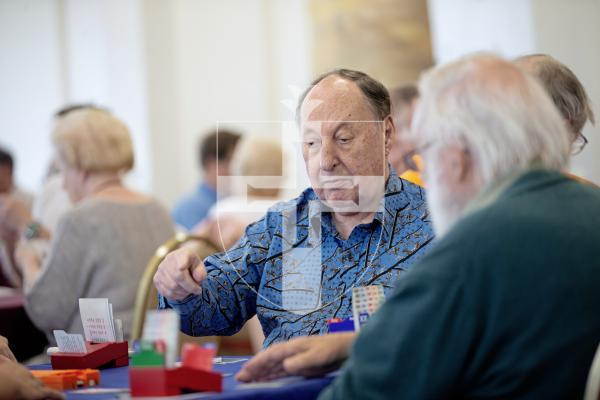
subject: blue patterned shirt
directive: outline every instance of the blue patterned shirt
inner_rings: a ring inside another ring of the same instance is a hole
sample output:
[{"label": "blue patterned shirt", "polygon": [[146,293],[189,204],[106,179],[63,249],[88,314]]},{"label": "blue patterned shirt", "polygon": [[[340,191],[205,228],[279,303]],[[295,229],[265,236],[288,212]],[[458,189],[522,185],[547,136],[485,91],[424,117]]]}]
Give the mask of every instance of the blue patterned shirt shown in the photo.
[{"label": "blue patterned shirt", "polygon": [[257,314],[266,337],[264,346],[297,336],[327,333],[327,319],[336,318],[348,318],[352,316],[351,294],[353,286],[382,285],[386,294],[395,286],[395,282],[424,254],[433,238],[423,191],[420,187],[402,179],[392,172],[386,184],[386,191],[372,222],[356,226],[346,241],[336,230],[330,213],[311,188],[307,189],[296,199],[274,205],[263,218],[247,227],[245,234],[236,245],[226,252],[207,257],[205,262],[208,278],[201,283],[202,295],[191,295],[181,301],[173,301],[160,297],[159,308],[172,308],[180,311],[182,331],[192,336],[211,335],[231,335],[238,331],[248,319]]}]

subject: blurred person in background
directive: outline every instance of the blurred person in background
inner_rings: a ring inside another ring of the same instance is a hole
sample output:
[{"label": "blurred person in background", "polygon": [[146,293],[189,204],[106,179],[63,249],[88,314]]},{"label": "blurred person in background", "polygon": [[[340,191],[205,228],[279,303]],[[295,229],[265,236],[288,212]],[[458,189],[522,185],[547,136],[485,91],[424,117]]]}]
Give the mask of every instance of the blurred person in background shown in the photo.
[{"label": "blurred person in background", "polygon": [[238,133],[220,129],[218,132],[211,132],[201,141],[198,150],[198,161],[203,172],[202,181],[197,187],[195,191],[188,194],[178,201],[172,212],[172,217],[176,224],[188,230],[192,230],[194,226],[204,219],[218,198],[228,194],[229,188],[222,184],[217,185],[218,176],[230,176],[229,166],[232,154],[240,137]]},{"label": "blurred person in background", "polygon": [[25,204],[30,209],[33,201],[33,197],[30,193],[18,188],[15,182],[14,177],[15,163],[13,157],[9,151],[0,147],[0,195],[8,195],[14,197]]},{"label": "blurred person in background", "polygon": [[[33,218],[45,227],[51,232],[56,229],[59,220],[73,205],[66,190],[63,188],[63,177],[57,157],[55,154],[48,166],[47,170],[41,190],[35,196],[32,208],[32,212]],[[92,103],[78,103],[76,104],[69,104],[63,107],[54,114],[54,122],[57,122],[71,112],[84,109],[95,109],[107,111],[106,109],[99,107]]]},{"label": "blurred person in background", "polygon": [[14,181],[14,177],[15,163],[12,154],[7,150],[0,147],[0,286],[16,287],[20,286],[20,279],[14,268],[14,261],[12,257],[18,238],[17,234],[10,227],[6,220],[1,217],[11,205],[13,201],[21,203],[26,210],[30,212],[33,200],[33,196],[29,193],[18,188]]},{"label": "blurred person in background", "polygon": [[220,246],[223,251],[231,247],[242,236],[247,225],[260,219],[271,206],[282,200],[282,186],[285,178],[283,174],[283,161],[284,157],[281,140],[267,136],[249,135],[241,139],[234,152],[230,163],[232,190],[232,195],[218,200],[209,211],[208,216],[194,228],[194,232],[207,237],[214,243]]},{"label": "blurred person in background", "polygon": [[[74,332],[82,332],[78,309],[78,298],[108,298],[113,305],[114,315],[123,321],[124,337],[129,334],[137,285],[148,261],[158,246],[173,235],[173,227],[167,211],[154,200],[123,185],[122,176],[134,166],[133,148],[128,128],[117,118],[107,111],[93,108],[74,110],[57,120],[53,134],[53,140],[63,175],[63,185],[75,207],[62,217],[55,232],[51,232],[23,210],[14,206],[12,215],[6,216],[21,238],[15,252],[15,260],[22,273],[26,298],[26,311],[36,326],[46,333],[53,344],[52,330],[59,329]],[[48,254],[41,253],[35,243],[41,241],[50,241]]]},{"label": "blurred person in background", "polygon": [[396,129],[394,134],[390,152],[389,161],[400,177],[418,185],[423,187],[423,182],[419,172],[422,168],[422,161],[420,155],[416,154],[409,159],[405,159],[405,155],[411,151],[414,147],[409,140],[409,136],[412,117],[418,97],[418,90],[415,84],[409,84],[395,88],[390,91],[390,97],[392,105],[392,115]]},{"label": "blurred person in background", "polygon": [[589,98],[583,85],[576,76],[568,67],[549,55],[541,54],[533,54],[517,58],[514,63],[526,72],[531,74],[539,80],[551,98],[566,123],[569,140],[572,145],[572,155],[579,154],[589,141],[581,132],[588,121],[595,125],[595,118]]},{"label": "blurred person in background", "polygon": [[[27,221],[32,219],[38,222],[50,232],[55,231],[59,219],[72,207],[72,203],[67,192],[63,187],[63,178],[57,158],[54,155],[49,164],[40,190],[36,194],[30,207],[28,199],[18,195],[12,195],[8,197],[0,198],[0,215],[12,219],[17,218]],[[0,250],[0,262],[4,276],[12,287],[20,287],[22,282],[19,272],[15,269],[14,262],[12,258],[18,237],[16,230],[5,229],[0,231],[0,237],[5,243],[4,248]],[[55,123],[70,112],[81,109],[91,108],[100,109],[93,104],[84,103],[80,104],[71,104],[63,107],[54,114]],[[22,222],[13,221],[13,225],[18,225]],[[45,245],[39,242],[40,247]]]}]

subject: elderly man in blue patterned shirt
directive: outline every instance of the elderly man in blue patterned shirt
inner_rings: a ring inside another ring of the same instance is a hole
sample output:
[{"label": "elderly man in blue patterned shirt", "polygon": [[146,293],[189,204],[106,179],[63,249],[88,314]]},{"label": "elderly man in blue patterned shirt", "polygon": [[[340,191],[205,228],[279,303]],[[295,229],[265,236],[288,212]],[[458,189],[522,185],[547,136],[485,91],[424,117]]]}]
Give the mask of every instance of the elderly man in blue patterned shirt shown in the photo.
[{"label": "elderly man in blue patterned shirt", "polygon": [[296,114],[302,136],[303,155],[311,185],[296,199],[273,206],[263,218],[247,227],[244,236],[226,253],[213,255],[202,261],[190,249],[182,248],[168,255],[158,268],[154,281],[160,296],[160,308],[173,308],[181,314],[181,331],[194,336],[235,334],[253,315],[257,314],[266,337],[264,346],[297,336],[327,333],[327,319],[352,317],[352,288],[358,286],[381,285],[387,294],[396,282],[426,250],[433,237],[422,188],[399,178],[389,166],[387,159],[394,127],[390,112],[389,94],[382,84],[363,73],[349,70],[335,70],[316,79],[300,98]]}]

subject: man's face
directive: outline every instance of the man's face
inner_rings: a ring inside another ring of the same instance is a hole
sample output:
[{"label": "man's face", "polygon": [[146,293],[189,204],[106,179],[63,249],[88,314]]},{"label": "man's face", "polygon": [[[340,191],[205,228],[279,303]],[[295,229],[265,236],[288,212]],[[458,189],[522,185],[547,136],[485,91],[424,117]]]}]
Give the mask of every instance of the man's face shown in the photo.
[{"label": "man's face", "polygon": [[448,145],[438,148],[434,144],[422,151],[425,167],[422,175],[427,188],[427,202],[431,215],[436,236],[440,237],[447,233],[458,220],[462,217],[467,206],[471,200],[477,196],[481,187],[475,176],[471,159],[467,152],[459,146],[453,145]]},{"label": "man's face", "polygon": [[393,125],[389,120],[372,122],[377,119],[359,88],[353,83],[335,76],[329,76],[316,85],[306,97],[302,105],[301,114],[301,126],[303,142],[303,155],[311,185],[321,200],[338,212],[354,213],[360,211],[376,211],[368,208],[376,208],[383,193],[387,174],[387,157]]}]

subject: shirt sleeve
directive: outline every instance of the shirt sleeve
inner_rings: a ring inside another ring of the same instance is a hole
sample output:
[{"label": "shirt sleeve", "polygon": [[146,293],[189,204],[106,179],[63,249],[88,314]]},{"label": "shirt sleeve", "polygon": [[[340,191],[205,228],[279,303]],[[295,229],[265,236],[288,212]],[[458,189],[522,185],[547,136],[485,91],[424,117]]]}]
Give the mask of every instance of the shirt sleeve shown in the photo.
[{"label": "shirt sleeve", "polygon": [[201,283],[202,291],[201,295],[191,295],[181,301],[169,300],[159,295],[159,309],[172,308],[179,312],[181,319],[181,330],[185,333],[192,336],[221,335],[232,335],[241,329],[246,321],[256,314],[256,298],[262,275],[263,266],[268,253],[272,235],[269,229],[269,214],[260,220],[248,226],[243,237],[229,250],[206,258],[204,262],[208,277]]},{"label": "shirt sleeve", "polygon": [[85,266],[90,263],[86,256],[87,250],[85,245],[87,238],[83,233],[79,231],[78,226],[67,214],[59,224],[53,238],[49,253],[42,265],[40,274],[26,295],[26,301],[25,308],[33,323],[40,329],[46,332],[50,332],[55,329],[66,329],[73,317],[78,311],[78,300],[82,295],[83,288],[78,279],[86,275]]},{"label": "shirt sleeve", "polygon": [[[475,313],[465,309],[470,303],[464,301],[465,290],[461,282],[458,260],[437,248],[424,258],[421,265],[407,274],[390,298],[364,327],[353,347],[350,357],[341,374],[320,396],[319,400],[340,399],[386,399],[390,398],[425,399],[456,398],[457,394],[453,393],[460,384],[461,374],[465,371],[472,344],[476,342]],[[473,318],[464,318],[470,314]]]}]

